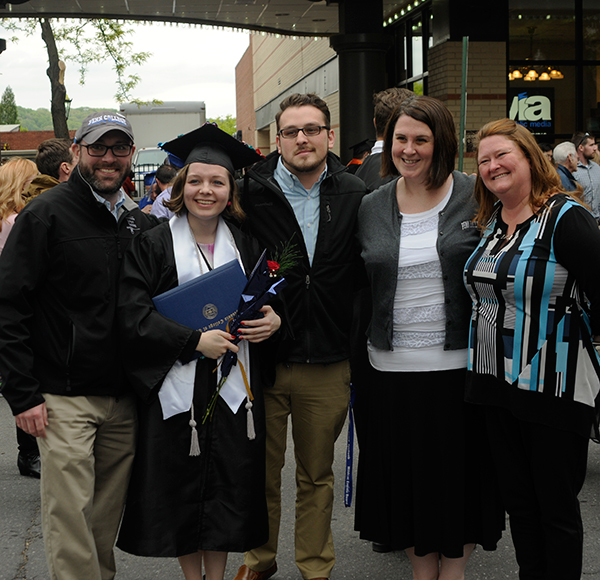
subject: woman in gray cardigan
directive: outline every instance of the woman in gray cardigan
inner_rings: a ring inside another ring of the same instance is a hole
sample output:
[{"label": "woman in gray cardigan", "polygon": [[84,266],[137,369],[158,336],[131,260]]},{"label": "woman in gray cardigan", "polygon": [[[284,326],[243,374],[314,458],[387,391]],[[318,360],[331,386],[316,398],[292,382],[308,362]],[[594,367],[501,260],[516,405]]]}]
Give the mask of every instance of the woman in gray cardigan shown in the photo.
[{"label": "woman in gray cardigan", "polygon": [[366,439],[361,440],[355,525],[363,538],[406,551],[413,567],[414,579],[461,579],[475,543],[493,551],[504,527],[504,514],[498,498],[484,432],[478,410],[463,402],[471,302],[462,280],[464,265],[480,239],[473,220],[476,210],[473,194],[474,179],[453,170],[458,145],[452,116],[440,101],[420,95],[400,105],[387,125],[381,173],[401,176],[365,197],[359,211],[358,236],[371,287],[373,310],[367,336],[372,376],[362,416],[366,418]]}]

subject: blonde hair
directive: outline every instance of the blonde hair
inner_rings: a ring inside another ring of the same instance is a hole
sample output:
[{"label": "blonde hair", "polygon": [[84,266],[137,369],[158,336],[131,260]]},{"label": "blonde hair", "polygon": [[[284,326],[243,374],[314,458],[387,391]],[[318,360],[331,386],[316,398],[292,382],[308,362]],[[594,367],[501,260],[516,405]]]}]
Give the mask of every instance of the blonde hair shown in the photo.
[{"label": "blonde hair", "polygon": [[0,167],[0,231],[2,226],[2,221],[12,214],[17,213],[24,207],[23,195],[25,187],[39,172],[36,165],[33,161],[22,158],[11,158]]}]

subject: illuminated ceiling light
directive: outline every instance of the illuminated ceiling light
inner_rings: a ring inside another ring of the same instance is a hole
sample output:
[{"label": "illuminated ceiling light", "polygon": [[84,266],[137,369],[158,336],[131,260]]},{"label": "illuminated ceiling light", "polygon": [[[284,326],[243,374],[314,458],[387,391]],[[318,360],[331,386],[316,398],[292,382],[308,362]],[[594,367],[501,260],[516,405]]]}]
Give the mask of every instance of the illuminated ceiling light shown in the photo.
[{"label": "illuminated ceiling light", "polygon": [[550,71],[549,75],[551,79],[555,80],[559,80],[564,78],[564,75],[558,70],[554,69]]},{"label": "illuminated ceiling light", "polygon": [[405,11],[403,8],[400,13],[402,17],[403,15],[404,17]]},{"label": "illuminated ceiling light", "polygon": [[550,20],[551,19],[551,15],[549,14],[547,15],[546,16],[546,20]]},{"label": "illuminated ceiling light", "polygon": [[538,79],[539,75],[534,69],[530,69],[523,79],[526,81],[534,81]]},{"label": "illuminated ceiling light", "polygon": [[399,17],[400,16],[396,13],[394,16],[394,20],[397,20]]},{"label": "illuminated ceiling light", "polygon": [[551,79],[550,75],[546,72],[543,72],[539,77],[539,79],[537,80],[544,81],[550,81]]},{"label": "illuminated ceiling light", "polygon": [[517,69],[512,72],[513,79],[519,79],[523,78],[523,75],[520,70]]},{"label": "illuminated ceiling light", "polygon": [[509,71],[508,77],[509,81],[515,80],[514,79],[513,73],[510,73]]}]

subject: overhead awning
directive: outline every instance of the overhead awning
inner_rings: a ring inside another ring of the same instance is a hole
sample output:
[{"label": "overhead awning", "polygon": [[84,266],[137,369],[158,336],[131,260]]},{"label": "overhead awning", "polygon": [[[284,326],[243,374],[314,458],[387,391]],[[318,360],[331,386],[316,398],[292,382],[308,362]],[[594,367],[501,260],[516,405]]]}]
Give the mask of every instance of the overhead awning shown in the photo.
[{"label": "overhead awning", "polygon": [[98,18],[156,21],[186,23],[226,27],[302,36],[329,36],[338,33],[338,8],[337,1],[285,0],[27,0],[23,2],[8,3],[0,0],[0,17]]}]

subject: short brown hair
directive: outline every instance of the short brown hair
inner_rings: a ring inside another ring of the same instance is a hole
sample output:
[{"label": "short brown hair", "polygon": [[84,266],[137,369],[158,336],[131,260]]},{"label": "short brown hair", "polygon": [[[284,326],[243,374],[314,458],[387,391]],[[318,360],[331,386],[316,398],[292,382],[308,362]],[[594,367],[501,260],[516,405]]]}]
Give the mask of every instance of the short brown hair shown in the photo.
[{"label": "short brown hair", "polygon": [[400,174],[393,162],[391,154],[395,128],[398,119],[403,115],[408,116],[427,125],[432,132],[434,139],[433,143],[434,147],[432,161],[426,182],[426,189],[434,189],[442,186],[445,181],[454,169],[456,156],[458,151],[458,144],[453,117],[445,105],[436,98],[425,96],[416,96],[405,101],[394,110],[385,129],[384,138],[384,150],[382,156],[381,176],[396,176]]},{"label": "short brown hair", "polygon": [[[479,131],[477,135],[477,148],[476,157],[478,161],[479,145],[484,138],[495,136],[503,136],[516,144],[522,151],[529,163],[531,175],[531,191],[529,197],[529,204],[534,213],[541,207],[551,195],[561,192],[569,195],[574,199],[578,199],[564,190],[557,172],[548,159],[543,153],[530,131],[513,120],[506,118],[487,123]],[[481,229],[485,228],[492,214],[497,198],[485,185],[481,177],[478,164],[477,177],[474,192],[479,208],[475,221]]]},{"label": "short brown hair", "polygon": [[574,133],[571,140],[575,146],[577,151],[581,145],[585,145],[587,140],[594,140],[595,142],[595,137],[588,132],[579,131]]},{"label": "short brown hair", "polygon": [[64,162],[71,164],[73,161],[73,154],[71,148],[72,143],[69,139],[53,138],[44,141],[39,144],[35,162],[38,169],[41,174],[48,175],[58,180],[59,178],[59,171],[60,165]]},{"label": "short brown hair", "polygon": [[[186,215],[187,211],[184,201],[184,190],[190,165],[189,163],[181,169],[173,182],[170,200],[163,202],[163,205],[178,216]],[[238,186],[232,174],[227,170],[230,189],[230,197],[231,205],[228,205],[223,212],[224,215],[233,218],[239,222],[245,218],[245,214],[241,206]]]},{"label": "short brown hair", "polygon": [[325,124],[329,130],[331,126],[331,117],[329,109],[325,101],[317,95],[313,93],[304,94],[296,93],[284,99],[280,104],[280,111],[277,112],[275,119],[278,132],[280,128],[279,123],[281,115],[286,109],[291,107],[312,106],[318,109],[323,113],[325,120]]},{"label": "short brown hair", "polygon": [[395,109],[407,99],[415,96],[414,92],[407,89],[394,87],[375,93],[373,97],[374,113],[374,120],[377,136],[380,137],[384,135],[387,123]]}]

